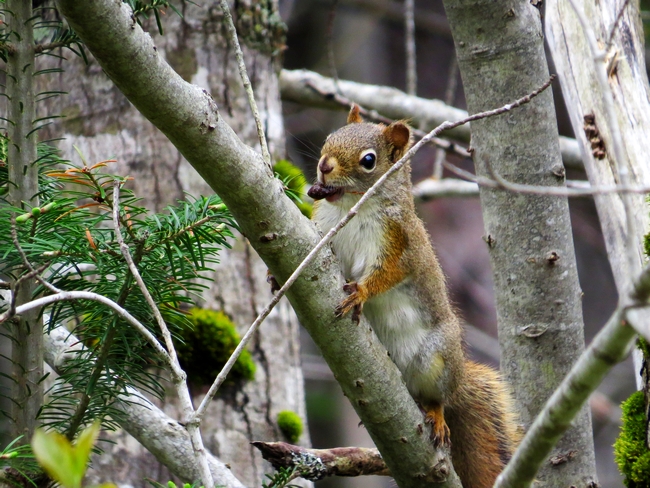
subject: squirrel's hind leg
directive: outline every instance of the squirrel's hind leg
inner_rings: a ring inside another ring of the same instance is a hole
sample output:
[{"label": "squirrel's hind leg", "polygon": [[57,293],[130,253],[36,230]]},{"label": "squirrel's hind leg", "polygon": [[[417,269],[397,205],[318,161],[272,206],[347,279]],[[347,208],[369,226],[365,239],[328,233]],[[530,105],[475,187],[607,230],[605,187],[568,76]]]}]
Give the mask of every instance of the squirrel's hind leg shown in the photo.
[{"label": "squirrel's hind leg", "polygon": [[444,418],[444,406],[440,403],[435,403],[422,407],[425,415],[425,422],[431,426],[431,439],[435,447],[443,446],[447,447],[451,447],[450,430]]}]

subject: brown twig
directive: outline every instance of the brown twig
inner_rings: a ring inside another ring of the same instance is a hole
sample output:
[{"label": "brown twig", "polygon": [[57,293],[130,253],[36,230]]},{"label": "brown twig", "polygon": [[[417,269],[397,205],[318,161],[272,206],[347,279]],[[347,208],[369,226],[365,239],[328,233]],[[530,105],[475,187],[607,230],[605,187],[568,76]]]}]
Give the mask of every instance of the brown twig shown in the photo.
[{"label": "brown twig", "polygon": [[[446,105],[452,105],[456,94],[458,73],[458,60],[455,54],[452,58],[448,74],[447,86],[444,101]],[[433,177],[437,179],[441,179],[443,174],[443,167],[442,163],[446,156],[446,151],[442,150],[442,148],[437,148],[435,157],[433,173]]]},{"label": "brown twig", "polygon": [[604,50],[607,54],[611,48],[613,42],[613,38],[622,17],[629,3],[629,0],[625,0],[618,13],[615,20],[611,27]]},{"label": "brown twig", "polygon": [[329,476],[362,476],[367,475],[390,476],[390,472],[377,448],[348,447],[328,449],[310,449],[281,442],[265,442],[255,441],[250,443],[259,450],[265,460],[271,463],[276,470],[284,468],[295,468],[300,477],[312,481],[317,481]]}]

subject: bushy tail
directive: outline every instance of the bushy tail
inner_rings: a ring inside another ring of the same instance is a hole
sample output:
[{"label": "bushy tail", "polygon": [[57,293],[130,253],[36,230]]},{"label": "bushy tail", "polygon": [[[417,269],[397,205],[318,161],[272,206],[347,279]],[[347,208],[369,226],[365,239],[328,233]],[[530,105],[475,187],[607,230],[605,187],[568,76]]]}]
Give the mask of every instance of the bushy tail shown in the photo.
[{"label": "bushy tail", "polygon": [[452,460],[455,470],[459,474],[464,488],[491,488],[496,478],[510,459],[521,438],[517,416],[514,411],[512,398],[506,384],[501,379],[498,372],[485,365],[469,361],[465,365],[465,379],[445,408],[445,418],[451,433],[452,451]]}]

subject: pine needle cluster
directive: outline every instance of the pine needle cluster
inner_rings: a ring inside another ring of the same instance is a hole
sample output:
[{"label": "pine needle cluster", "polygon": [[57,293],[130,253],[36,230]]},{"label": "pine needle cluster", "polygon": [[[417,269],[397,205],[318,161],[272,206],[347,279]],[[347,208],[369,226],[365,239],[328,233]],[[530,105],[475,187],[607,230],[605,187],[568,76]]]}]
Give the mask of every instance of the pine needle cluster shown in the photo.
[{"label": "pine needle cluster", "polygon": [[[160,334],[153,315],[129,270],[116,239],[113,220],[113,182],[118,178],[128,185],[128,180],[103,172],[112,161],[105,161],[92,165],[75,166],[59,158],[55,150],[44,145],[40,149],[40,206],[26,210],[12,207],[0,197],[0,276],[9,281],[17,280],[28,272],[26,261],[49,283],[63,291],[90,291],[109,298],[128,311],[156,336]],[[161,398],[164,390],[157,375],[158,358],[145,339],[124,320],[97,301],[59,301],[42,311],[47,330],[65,325],[84,345],[66,364],[65,369],[49,391],[39,416],[43,424],[65,433],[71,440],[80,429],[101,418],[105,427],[112,428],[121,413],[112,406],[119,394],[131,385]],[[124,188],[120,195],[120,226],[126,244],[144,281],[176,339],[180,340],[180,330],[191,326],[186,313],[193,304],[193,297],[206,287],[204,274],[218,261],[218,251],[225,246],[235,224],[227,209],[217,196],[190,198],[157,214],[149,212],[141,206],[133,193]],[[0,191],[8,185],[6,171],[0,164]],[[51,290],[40,285],[34,297],[52,294]],[[0,300],[0,313],[7,311],[11,304]]]}]

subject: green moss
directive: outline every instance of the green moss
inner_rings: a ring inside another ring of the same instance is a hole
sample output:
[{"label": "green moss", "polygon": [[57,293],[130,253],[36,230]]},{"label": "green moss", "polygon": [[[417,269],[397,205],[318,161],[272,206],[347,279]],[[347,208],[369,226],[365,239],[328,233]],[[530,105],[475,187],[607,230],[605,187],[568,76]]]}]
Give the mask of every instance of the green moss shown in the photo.
[{"label": "green moss", "polygon": [[280,412],[277,417],[277,424],[281,431],[290,443],[294,443],[298,441],[303,431],[303,424],[299,415],[292,411],[285,410]]},{"label": "green moss", "polygon": [[622,423],[621,432],[614,445],[615,461],[624,477],[625,486],[629,488],[641,488],[650,486],[650,451],[646,446],[646,426],[645,403],[643,392],[639,391],[634,393],[621,405],[622,411]]},{"label": "green moss", "polygon": [[[194,308],[190,310],[189,320],[193,324],[193,329],[186,328],[181,330],[180,337],[183,342],[177,341],[177,351],[181,365],[186,372],[191,383],[202,385],[212,383],[240,341],[235,325],[224,312],[204,309]],[[249,351],[244,350],[235,363],[226,381],[232,383],[239,381],[254,379],[256,366]]]},{"label": "green moss", "polygon": [[301,198],[305,193],[305,188],[307,183],[303,173],[298,167],[286,160],[279,160],[274,166],[274,171],[277,177],[282,181],[285,186],[285,191],[290,198],[296,203],[302,214],[311,219],[312,211],[312,205],[301,200]]}]

